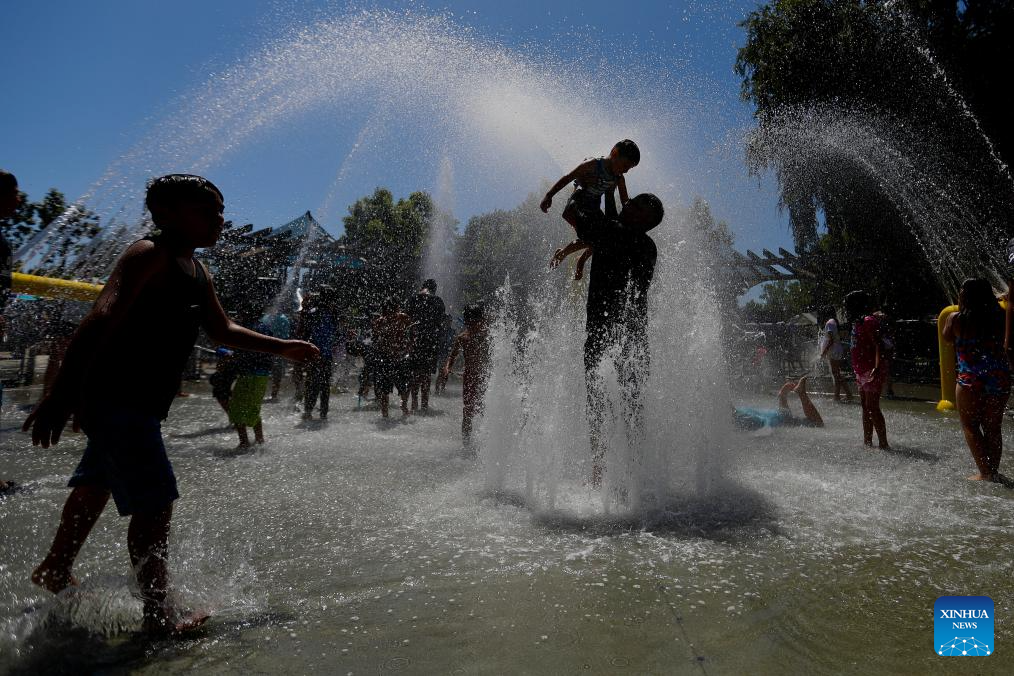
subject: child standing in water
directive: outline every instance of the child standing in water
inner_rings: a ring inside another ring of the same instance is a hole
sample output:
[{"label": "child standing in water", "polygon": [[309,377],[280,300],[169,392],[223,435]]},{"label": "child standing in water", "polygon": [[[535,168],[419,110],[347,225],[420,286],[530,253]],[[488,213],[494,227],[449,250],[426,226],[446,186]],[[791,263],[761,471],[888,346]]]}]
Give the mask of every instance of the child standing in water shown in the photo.
[{"label": "child standing in water", "polygon": [[840,338],[839,328],[834,307],[829,306],[824,309],[824,315],[827,319],[821,334],[821,358],[828,361],[834,384],[834,398],[836,402],[840,402],[842,392],[844,392],[846,402],[851,402],[853,394],[841,373],[841,367],[845,351]]},{"label": "child standing in water", "polygon": [[373,321],[372,330],[374,355],[374,365],[371,369],[374,385],[375,394],[380,403],[382,417],[387,418],[389,414],[389,396],[396,386],[401,399],[401,409],[404,417],[409,415],[408,401],[411,372],[410,356],[411,342],[410,333],[411,319],[401,311],[399,303],[394,298],[387,298],[381,306],[381,314]]},{"label": "child standing in water", "polygon": [[441,372],[442,380],[446,381],[459,353],[463,355],[464,367],[462,381],[463,397],[462,437],[467,451],[473,450],[472,434],[474,417],[482,413],[483,401],[488,380],[488,372],[490,364],[490,339],[483,305],[472,305],[464,310],[465,329],[455,339],[449,356]]},{"label": "child standing in water", "polygon": [[873,301],[865,291],[854,291],[846,296],[844,303],[849,319],[853,322],[851,360],[857,383],[862,407],[864,445],[872,446],[873,431],[876,431],[880,449],[889,449],[886,432],[886,422],[880,407],[881,394],[889,373],[889,363],[883,341],[881,321],[873,312]]},{"label": "child standing in water", "polygon": [[[626,139],[615,144],[608,157],[601,157],[585,161],[572,171],[558,180],[546,194],[539,207],[547,213],[552,204],[552,198],[569,183],[574,182],[576,186],[563,213],[563,218],[573,227],[577,227],[578,211],[588,212],[594,210],[601,212],[603,194],[605,198],[605,214],[613,216],[617,213],[614,190],[619,190],[621,208],[629,200],[623,175],[640,162],[640,151],[632,140]],[[581,279],[586,261],[594,253],[590,246],[579,239],[556,251],[550,263],[554,269],[570,254],[580,250],[585,250],[578,261],[575,272],[575,279]]]},{"label": "child standing in water", "polygon": [[130,245],[121,257],[100,296],[74,336],[50,394],[41,401],[22,426],[32,432],[33,444],[47,448],[58,441],[72,414],[88,436],[88,446],[68,485],[73,489],[64,506],[60,523],[46,559],[33,571],[32,582],[54,593],[78,583],[72,573],[73,562],[111,495],[121,515],[130,516],[127,543],[144,606],[144,630],[167,635],[200,625],[207,615],[183,612],[171,598],[167,565],[169,532],[174,501],[180,496],[159,428],[179,390],[182,372],[202,326],[213,341],[240,349],[268,352],[301,362],[316,357],[317,349],[305,342],[270,338],[235,324],[225,315],[204,265],[194,258],[194,249],[213,245],[222,233],[224,202],[221,192],[207,178],[173,173],[150,182],[145,202],[159,233]]},{"label": "child standing in water", "polygon": [[1005,315],[994,295],[991,285],[984,279],[968,279],[962,285],[959,295],[959,311],[948,317],[943,330],[943,339],[954,342],[957,360],[957,376],[955,398],[964,434],[978,472],[968,478],[972,480],[996,481],[1001,479],[999,468],[1002,452],[1002,424],[1004,410],[1011,391],[1010,365],[1004,350]]},{"label": "child standing in water", "polygon": [[[248,428],[252,427],[257,445],[265,443],[261,413],[263,401],[268,389],[274,358],[271,354],[249,351],[239,351],[234,354],[236,379],[227,403],[229,420],[237,431],[239,439],[238,449],[245,449],[250,447]],[[254,331],[267,335],[271,334],[264,322],[256,322],[251,326]],[[243,322],[247,323],[253,315],[248,314]]]}]

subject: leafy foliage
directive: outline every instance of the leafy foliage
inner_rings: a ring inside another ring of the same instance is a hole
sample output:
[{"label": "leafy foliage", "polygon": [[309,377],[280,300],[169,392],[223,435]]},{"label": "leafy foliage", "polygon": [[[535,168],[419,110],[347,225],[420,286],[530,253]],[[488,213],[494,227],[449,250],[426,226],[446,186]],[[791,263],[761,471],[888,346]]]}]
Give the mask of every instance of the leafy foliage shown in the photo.
[{"label": "leafy foliage", "polygon": [[546,267],[553,251],[574,238],[574,233],[557,214],[544,214],[538,206],[542,195],[533,193],[519,206],[511,210],[498,210],[470,218],[458,242],[457,257],[460,272],[459,287],[464,304],[489,299],[500,286],[508,279],[523,298],[545,277]]},{"label": "leafy foliage", "polygon": [[82,252],[89,242],[101,230],[98,216],[87,208],[68,204],[63,193],[52,187],[40,202],[30,202],[24,193],[18,210],[11,218],[0,220],[0,228],[15,251],[39,232],[52,227],[49,237],[58,244],[48,249],[43,260],[33,262],[31,272],[38,274],[61,277],[68,273],[68,265],[75,256]]},{"label": "leafy foliage", "polygon": [[808,284],[797,281],[788,282],[782,281],[770,282],[762,287],[760,301],[751,300],[743,307],[743,315],[748,321],[759,322],[783,322],[798,314],[813,310],[813,296]]},{"label": "leafy foliage", "polygon": [[367,260],[371,271],[367,288],[362,289],[369,299],[366,305],[379,303],[386,295],[404,296],[418,284],[421,258],[435,210],[431,197],[426,192],[414,192],[406,199],[395,201],[391,192],[385,188],[377,188],[371,196],[361,198],[349,207],[349,214],[343,219],[345,230],[341,243]]},{"label": "leafy foliage", "polygon": [[15,251],[37,231],[37,222],[35,218],[36,205],[29,201],[27,194],[19,191],[21,199],[17,210],[12,216],[5,218],[0,218],[0,230]]},{"label": "leafy foliage", "polygon": [[[743,23],[748,38],[738,54],[736,69],[742,79],[742,98],[754,102],[760,123],[786,106],[827,106],[867,111],[925,138],[931,137],[958,160],[948,169],[983,194],[974,204],[981,222],[999,223],[1011,201],[1010,189],[990,156],[993,151],[961,107],[958,95],[969,101],[998,154],[1009,162],[1014,155],[1014,130],[1009,123],[1009,67],[1014,58],[1014,3],[994,0],[772,0],[750,14]],[[819,295],[830,298],[857,286],[865,286],[890,305],[908,304],[905,315],[917,314],[939,305],[945,298],[915,238],[881,187],[859,166],[822,173],[781,156],[775,165],[798,251],[811,256],[828,277]],[[824,213],[827,235],[818,235],[818,213]]]},{"label": "leafy foliage", "polygon": [[49,227],[53,229],[50,236],[59,244],[51,248],[35,270],[36,273],[50,276],[61,277],[67,273],[68,265],[76,255],[80,253],[100,230],[100,223],[97,215],[89,209],[76,205],[68,205],[63,194],[55,189],[50,189],[41,202],[34,205],[40,229]]}]

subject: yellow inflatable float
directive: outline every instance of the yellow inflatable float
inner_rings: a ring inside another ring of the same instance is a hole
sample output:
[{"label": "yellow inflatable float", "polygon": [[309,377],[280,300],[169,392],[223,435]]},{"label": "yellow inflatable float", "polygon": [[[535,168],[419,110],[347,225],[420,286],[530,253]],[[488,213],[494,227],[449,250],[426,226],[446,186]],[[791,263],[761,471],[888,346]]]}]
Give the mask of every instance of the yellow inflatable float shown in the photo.
[{"label": "yellow inflatable float", "polygon": [[10,276],[10,288],[13,292],[52,299],[85,301],[90,302],[94,301],[103,289],[103,285],[12,272]]},{"label": "yellow inflatable float", "polygon": [[938,411],[948,411],[956,409],[953,401],[955,393],[956,381],[956,359],[954,343],[943,340],[943,330],[948,317],[959,310],[959,305],[951,305],[944,308],[938,316],[937,326],[938,332],[939,362],[940,370],[941,398],[936,407]]},{"label": "yellow inflatable float", "polygon": [[[940,371],[941,397],[936,407],[938,411],[948,411],[955,410],[954,398],[956,383],[956,357],[954,343],[943,340],[943,330],[948,317],[959,310],[959,305],[951,305],[944,308],[940,313],[937,320]],[[1007,304],[1006,300],[999,301],[1000,306],[1006,310]]]}]

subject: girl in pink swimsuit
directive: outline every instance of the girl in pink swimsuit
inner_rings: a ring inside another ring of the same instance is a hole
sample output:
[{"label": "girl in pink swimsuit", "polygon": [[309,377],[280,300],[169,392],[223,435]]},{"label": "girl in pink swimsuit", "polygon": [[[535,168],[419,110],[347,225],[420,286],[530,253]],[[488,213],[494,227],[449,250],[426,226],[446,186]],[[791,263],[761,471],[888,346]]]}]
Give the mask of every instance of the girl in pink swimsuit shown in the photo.
[{"label": "girl in pink swimsuit", "polygon": [[886,423],[880,407],[881,392],[889,374],[889,363],[883,346],[881,320],[873,314],[873,304],[869,294],[863,291],[854,291],[846,296],[844,303],[849,319],[853,322],[852,337],[851,363],[856,376],[862,406],[863,436],[865,445],[872,446],[873,431],[876,431],[880,448],[884,449],[889,448],[886,432]]}]

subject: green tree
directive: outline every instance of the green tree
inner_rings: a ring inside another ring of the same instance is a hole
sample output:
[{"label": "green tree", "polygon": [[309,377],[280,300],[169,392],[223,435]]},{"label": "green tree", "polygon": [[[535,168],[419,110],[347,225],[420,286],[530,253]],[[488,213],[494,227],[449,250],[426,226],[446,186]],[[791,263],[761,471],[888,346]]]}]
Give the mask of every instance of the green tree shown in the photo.
[{"label": "green tree", "polygon": [[[701,264],[696,273],[704,278],[705,282],[715,290],[717,300],[724,309],[729,310],[736,307],[736,299],[744,289],[737,287],[737,280],[730,274],[734,270],[733,249],[734,237],[729,228],[728,224],[715,218],[707,201],[696,195],[686,213],[686,220],[696,248],[701,254],[698,260]],[[731,313],[723,312],[723,316],[730,317]]]},{"label": "green tree", "polygon": [[798,281],[775,281],[762,286],[760,301],[751,300],[743,307],[743,315],[748,321],[759,322],[783,322],[801,313],[811,311],[813,307],[813,298],[809,285]]},{"label": "green tree", "polygon": [[553,250],[574,238],[573,232],[558,215],[543,213],[539,207],[541,193],[532,193],[516,208],[509,210],[498,210],[470,218],[458,242],[456,259],[459,267],[459,286],[462,302],[467,304],[489,299],[500,286],[508,279],[520,297],[527,297],[536,285],[545,280],[545,270]]},{"label": "green tree", "polygon": [[50,228],[49,238],[52,243],[47,249],[42,259],[32,271],[42,274],[58,277],[67,276],[76,256],[81,253],[88,243],[100,230],[100,222],[97,214],[78,204],[68,205],[64,194],[55,188],[51,188],[40,202],[34,205],[40,230]]},{"label": "green tree", "polygon": [[756,105],[759,116],[788,104],[845,103],[861,107],[867,106],[914,120],[923,119],[954,124],[954,115],[940,113],[948,93],[939,86],[938,64],[962,94],[973,101],[975,111],[984,119],[989,137],[997,139],[1003,155],[1010,159],[1012,132],[1009,119],[1009,68],[1014,56],[1014,5],[1007,0],[770,0],[742,21],[747,40],[737,55],[736,72],[743,78],[742,97]]},{"label": "green tree", "polygon": [[378,302],[383,296],[391,294],[400,296],[409,292],[419,281],[421,257],[427,240],[430,223],[435,211],[431,197],[426,192],[414,192],[406,199],[395,201],[391,192],[385,188],[377,188],[372,195],[359,199],[349,207],[349,214],[343,218],[345,230],[341,243],[365,258],[370,265],[370,288],[371,302]]},{"label": "green tree", "polygon": [[36,214],[41,228],[46,228],[65,212],[68,207],[65,196],[62,192],[54,188],[50,188],[42,200],[34,205]]},{"label": "green tree", "polygon": [[687,218],[692,232],[699,248],[711,261],[720,262],[725,260],[732,248],[734,237],[727,223],[716,220],[707,201],[699,196],[695,196],[687,212]]},{"label": "green tree", "polygon": [[18,209],[12,216],[0,219],[0,230],[6,238],[15,252],[26,241],[38,230],[38,223],[35,218],[36,205],[29,201],[26,193],[18,191],[21,199]]},{"label": "green tree", "polygon": [[[742,78],[742,97],[754,103],[761,128],[787,107],[822,108],[868,114],[885,123],[897,146],[927,144],[917,153],[939,162],[947,175],[945,183],[975,187],[959,191],[973,214],[972,220],[999,232],[1014,195],[991,155],[993,151],[962,107],[951,86],[971,102],[1002,157],[1011,158],[1011,132],[1006,90],[1014,41],[1014,4],[992,0],[770,0],[745,19],[746,42],[738,54],[736,69]],[[829,295],[862,285],[890,304],[905,306],[909,315],[929,310],[945,300],[943,286],[925,281],[937,279],[910,224],[913,215],[901,212],[886,189],[861,161],[850,167],[841,155],[816,162],[788,153],[767,155],[762,151],[750,157],[753,170],[772,168],[777,174],[798,251],[815,259],[808,266],[824,271]],[[971,268],[983,265],[974,252],[962,253]],[[820,214],[827,232],[820,235]]]}]

